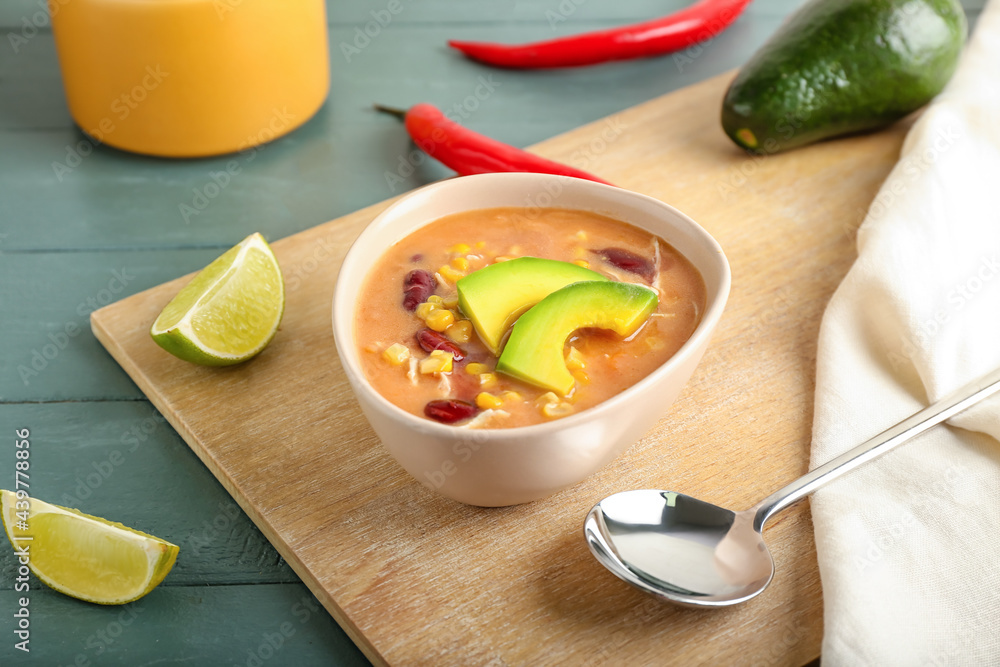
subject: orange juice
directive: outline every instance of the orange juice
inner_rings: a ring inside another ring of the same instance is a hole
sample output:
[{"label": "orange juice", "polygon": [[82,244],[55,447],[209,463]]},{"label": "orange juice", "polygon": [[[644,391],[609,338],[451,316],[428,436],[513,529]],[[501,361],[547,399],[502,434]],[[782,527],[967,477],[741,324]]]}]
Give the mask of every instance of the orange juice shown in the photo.
[{"label": "orange juice", "polygon": [[70,112],[77,124],[97,141],[134,152],[173,157],[208,156],[236,151],[277,138],[308,120],[321,106],[329,89],[329,61],[324,0],[49,0],[53,31]]}]

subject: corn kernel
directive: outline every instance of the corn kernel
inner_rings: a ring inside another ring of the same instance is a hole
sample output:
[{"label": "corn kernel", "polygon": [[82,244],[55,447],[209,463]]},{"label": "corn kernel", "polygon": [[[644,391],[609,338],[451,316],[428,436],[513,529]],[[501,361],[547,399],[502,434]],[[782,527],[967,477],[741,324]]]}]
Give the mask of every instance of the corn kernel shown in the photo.
[{"label": "corn kernel", "polygon": [[476,405],[482,409],[497,409],[503,405],[503,401],[498,397],[487,392],[481,392],[476,397]]},{"label": "corn kernel", "polygon": [[463,257],[455,257],[450,262],[451,266],[457,270],[462,272],[467,273],[469,269],[469,262],[467,258]]},{"label": "corn kernel", "polygon": [[586,260],[578,259],[571,262],[574,264],[581,267],[586,269],[590,267],[590,264]]},{"label": "corn kernel", "polygon": [[479,375],[490,371],[490,368],[485,364],[473,362],[466,365],[466,372],[473,375]]},{"label": "corn kernel", "polygon": [[578,246],[574,248],[574,255],[575,259],[584,259],[587,255],[587,250],[582,247]]},{"label": "corn kernel", "polygon": [[484,241],[479,241],[475,243],[475,248],[478,249],[482,249],[486,247],[486,242]]},{"label": "corn kernel", "polygon": [[459,320],[445,329],[445,335],[453,341],[457,343],[466,343],[471,339],[472,329],[472,325],[470,321],[466,320]]},{"label": "corn kernel", "polygon": [[583,369],[579,369],[577,370],[571,371],[572,374],[577,381],[582,384],[589,384],[590,381],[589,376]]},{"label": "corn kernel", "polygon": [[453,367],[453,357],[452,353],[441,350],[433,350],[428,357],[420,361],[419,365],[419,369],[422,374],[429,374],[450,372]]},{"label": "corn kernel", "polygon": [[575,235],[576,240],[585,241],[589,238],[588,237],[587,233],[583,230],[579,230]]},{"label": "corn kernel", "polygon": [[431,295],[427,297],[427,302],[440,304],[443,302],[443,298],[441,296],[437,295]]},{"label": "corn kernel", "polygon": [[569,350],[565,357],[566,367],[570,370],[580,370],[586,368],[586,362],[579,350],[573,346],[570,346]]},{"label": "corn kernel", "polygon": [[431,312],[425,319],[427,326],[434,331],[443,332],[456,321],[454,315],[450,310],[439,308]]},{"label": "corn kernel", "polygon": [[452,309],[456,308],[458,306],[459,300],[457,293],[447,297],[443,299],[442,305],[447,308]]},{"label": "corn kernel", "polygon": [[387,361],[393,365],[400,365],[408,360],[410,353],[409,349],[405,346],[395,342],[394,344],[385,349],[382,354]]},{"label": "corn kernel", "polygon": [[536,398],[535,405],[541,407],[548,404],[554,404],[560,402],[559,397],[553,392],[548,392]]},{"label": "corn kernel", "polygon": [[417,317],[425,321],[434,312],[441,309],[439,304],[430,301],[419,304],[414,311]]},{"label": "corn kernel", "polygon": [[516,391],[506,390],[501,395],[505,403],[508,402],[519,402],[522,400],[522,396]]},{"label": "corn kernel", "polygon": [[448,265],[443,265],[438,271],[438,273],[443,279],[452,283],[456,283],[461,278],[465,275]]},{"label": "corn kernel", "polygon": [[479,375],[480,385],[486,387],[491,387],[497,385],[497,378],[496,374],[492,373],[483,373]]},{"label": "corn kernel", "polygon": [[564,417],[574,413],[574,408],[569,402],[559,402],[557,403],[547,403],[541,407],[541,413],[546,417],[551,419]]},{"label": "corn kernel", "polygon": [[467,253],[471,250],[470,246],[464,243],[458,243],[448,251],[452,253],[463,254]]}]

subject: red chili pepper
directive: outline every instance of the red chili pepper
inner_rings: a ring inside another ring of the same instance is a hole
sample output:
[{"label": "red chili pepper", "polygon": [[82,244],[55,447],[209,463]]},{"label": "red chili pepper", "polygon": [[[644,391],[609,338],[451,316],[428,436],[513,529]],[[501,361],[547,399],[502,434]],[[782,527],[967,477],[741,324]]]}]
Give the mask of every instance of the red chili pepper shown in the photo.
[{"label": "red chili pepper", "polygon": [[407,111],[375,104],[377,110],[392,114],[404,120],[406,129],[414,142],[426,153],[462,175],[498,172],[522,172],[543,173],[575,177],[612,185],[606,181],[584,171],[533,154],[474,132],[449,119],[437,108],[429,104],[421,103],[412,107]]},{"label": "red chili pepper", "polygon": [[528,44],[518,45],[452,40],[447,43],[471,58],[493,66],[522,69],[536,69],[583,66],[613,61],[660,55],[680,50],[709,39],[722,32],[739,16],[751,0],[700,0],[689,7],[664,17],[641,23]]}]

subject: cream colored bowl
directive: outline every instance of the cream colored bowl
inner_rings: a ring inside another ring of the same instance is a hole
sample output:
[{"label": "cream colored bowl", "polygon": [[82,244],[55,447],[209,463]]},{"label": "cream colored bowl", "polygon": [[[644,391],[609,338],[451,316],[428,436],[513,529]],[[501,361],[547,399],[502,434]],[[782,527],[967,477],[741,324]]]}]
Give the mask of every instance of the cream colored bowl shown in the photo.
[{"label": "cream colored bowl", "polygon": [[[363,231],[345,257],[337,282],[333,306],[333,328],[340,359],[362,410],[387,450],[412,476],[427,487],[460,502],[483,506],[513,505],[543,498],[587,478],[634,443],[665,415],[700,360],[724,308],[730,288],[730,267],[718,243],[690,218],[656,199],[618,188],[573,178],[523,173],[500,173],[469,176],[442,181],[416,190],[386,209]],[[690,260],[704,278],[707,289],[707,308],[693,335],[671,359],[629,389],[588,410],[548,423],[505,429],[470,429],[441,424],[403,411],[378,394],[367,381],[360,366],[354,320],[362,279],[388,247],[417,229],[444,216],[477,208],[510,207],[554,207],[588,210],[621,220],[660,236]]]}]

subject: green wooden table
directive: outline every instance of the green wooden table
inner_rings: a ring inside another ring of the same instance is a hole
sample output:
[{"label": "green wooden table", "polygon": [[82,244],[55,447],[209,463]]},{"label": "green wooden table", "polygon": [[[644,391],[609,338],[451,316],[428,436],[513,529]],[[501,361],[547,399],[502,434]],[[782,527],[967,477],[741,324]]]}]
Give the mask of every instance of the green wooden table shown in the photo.
[{"label": "green wooden table", "polygon": [[[385,1],[328,3],[332,92],[317,116],[290,135],[266,146],[195,216],[183,210],[229,159],[169,160],[138,156],[101,146],[77,162],[70,154],[83,137],[68,114],[43,0],[4,0],[0,7],[0,435],[0,487],[13,488],[16,429],[31,429],[30,480],[32,495],[124,523],[180,544],[181,553],[171,574],[152,594],[124,608],[103,608],[61,596],[30,577],[30,654],[15,649],[13,613],[17,607],[17,563],[10,549],[0,549],[0,665],[262,665],[367,665],[367,661],[218,483],[89,332],[88,316],[95,308],[199,268],[254,230],[273,241],[449,174],[447,169],[424,163],[411,174],[399,166],[412,147],[397,120],[370,111],[372,101],[401,106],[424,100],[459,112],[467,126],[522,147],[742,64],[800,0],[756,0],[734,26],[710,43],[682,55],[567,71],[516,72],[487,69],[464,59],[444,46],[448,38],[526,41],[645,19],[685,6],[687,0],[636,0],[626,3],[591,0],[403,0],[404,9],[367,44],[354,38]],[[969,0],[964,4],[973,22],[984,0]],[[467,102],[485,78],[493,91]]]}]

